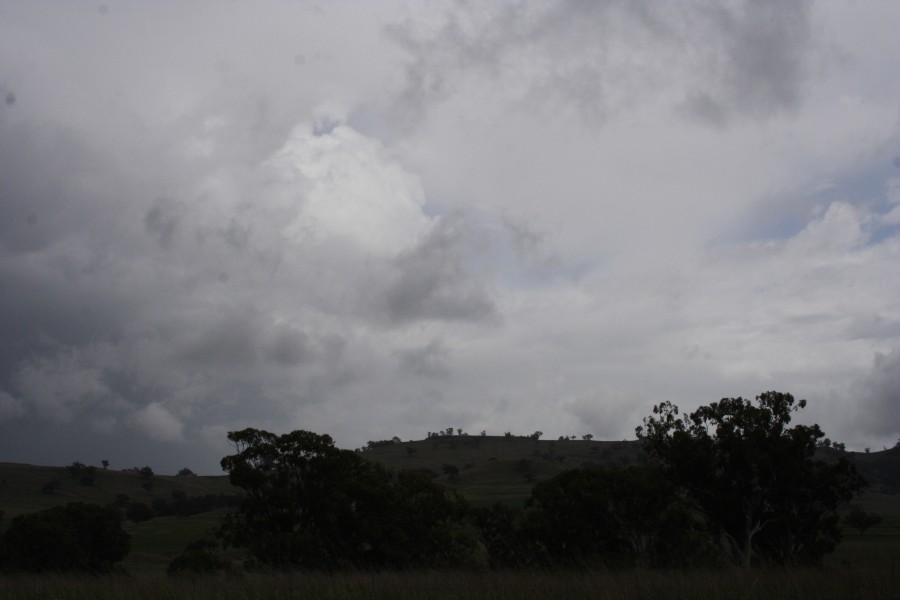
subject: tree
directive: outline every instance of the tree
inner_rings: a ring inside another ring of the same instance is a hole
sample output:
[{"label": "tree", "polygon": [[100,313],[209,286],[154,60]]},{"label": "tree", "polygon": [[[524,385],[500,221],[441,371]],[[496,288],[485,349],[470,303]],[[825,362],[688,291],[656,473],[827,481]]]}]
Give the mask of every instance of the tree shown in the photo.
[{"label": "tree", "polygon": [[136,502],[128,505],[125,511],[125,517],[130,521],[137,524],[143,522],[151,520],[154,516],[152,509],[144,503]]},{"label": "tree", "polygon": [[181,469],[177,472],[177,476],[182,477],[192,477],[196,476],[194,472],[190,469],[186,467]]},{"label": "tree", "polygon": [[457,480],[459,472],[459,468],[455,465],[451,464],[445,464],[442,466],[442,470],[445,475],[447,475],[450,480]]},{"label": "tree", "polygon": [[0,540],[0,562],[12,570],[35,571],[85,571],[93,573],[109,572],[115,564],[123,559],[130,549],[130,536],[122,528],[120,515],[115,508],[82,503],[70,503],[14,518]]},{"label": "tree", "polygon": [[757,396],[755,404],[741,398],[725,398],[679,418],[678,406],[666,402],[654,407],[653,412],[636,431],[646,452],[671,480],[681,487],[697,509],[706,517],[707,522],[735,563],[745,568],[750,567],[754,552],[777,563],[818,562],[824,554],[832,550],[840,538],[836,514],[837,507],[851,498],[864,482],[845,458],[832,465],[813,460],[817,441],[824,436],[818,425],[788,427],[792,413],[806,406],[805,400],[796,401],[790,394],[767,392]]},{"label": "tree", "polygon": [[109,460],[105,459],[103,459],[102,461],[101,459],[101,464],[104,470],[107,470],[109,466]]},{"label": "tree", "polygon": [[704,544],[688,511],[680,504],[674,485],[655,471],[645,467],[634,466],[624,469],[604,469],[588,468],[568,470],[535,486],[528,504],[532,510],[527,515],[525,530],[546,552],[551,561],[563,565],[583,566],[601,563],[623,566],[671,566],[688,563],[703,550]]},{"label": "tree", "polygon": [[[330,436],[299,430],[281,436],[257,429],[247,429],[227,434],[237,451],[220,462],[233,484],[246,492],[237,512],[229,514],[222,524],[221,533],[226,545],[244,548],[258,561],[277,568],[334,568],[340,566],[363,567],[429,565],[439,559],[432,542],[443,537],[455,539],[448,529],[459,517],[447,513],[457,506],[457,501],[437,502],[448,494],[425,476],[417,474],[400,475],[396,481],[387,470],[353,452],[336,448]],[[429,515],[423,525],[421,514]]]},{"label": "tree", "polygon": [[853,505],[851,510],[844,519],[845,523],[849,526],[858,530],[860,537],[864,534],[865,530],[878,524],[882,521],[882,517],[875,513],[867,513],[859,505]]}]

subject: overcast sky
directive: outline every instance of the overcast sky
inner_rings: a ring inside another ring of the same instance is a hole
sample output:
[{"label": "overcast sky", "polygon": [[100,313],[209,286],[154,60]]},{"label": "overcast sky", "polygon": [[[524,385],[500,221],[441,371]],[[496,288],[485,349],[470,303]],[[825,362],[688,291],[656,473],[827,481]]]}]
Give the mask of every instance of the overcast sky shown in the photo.
[{"label": "overcast sky", "polygon": [[406,441],[449,427],[491,434],[545,432],[545,437],[590,433],[599,439],[629,439],[653,405],[667,399],[687,410],[723,398],[779,390],[810,401],[801,417],[853,449],[891,447],[900,434],[900,3],[893,1],[454,1],[40,2],[0,1],[0,460],[63,465],[75,461],[218,473],[228,431],[251,426],[281,433],[300,428],[329,434],[345,449],[397,435]]}]

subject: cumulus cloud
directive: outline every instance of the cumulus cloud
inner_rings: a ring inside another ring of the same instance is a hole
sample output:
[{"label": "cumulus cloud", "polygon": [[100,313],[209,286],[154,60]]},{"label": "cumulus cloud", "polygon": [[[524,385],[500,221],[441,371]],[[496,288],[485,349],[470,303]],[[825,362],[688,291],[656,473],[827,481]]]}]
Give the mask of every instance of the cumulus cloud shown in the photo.
[{"label": "cumulus cloud", "polygon": [[858,420],[849,382],[865,381],[867,407],[890,416],[889,377],[899,345],[897,122],[897,8],[800,2],[658,3],[557,1],[542,3],[340,3],[314,9],[301,3],[263,2],[225,7],[206,1],[184,6],[115,3],[103,14],[81,2],[0,4],[0,208],[0,391],[0,452],[32,461],[63,463],[72,453],[23,439],[54,439],[77,448],[77,431],[90,430],[97,449],[115,447],[135,465],[163,455],[180,469],[181,454],[201,456],[213,473],[227,431],[247,426],[316,429],[353,448],[375,437],[417,437],[438,427],[628,437],[651,404],[667,398],[686,406],[775,388],[809,398],[830,436],[850,441],[891,432]]}]

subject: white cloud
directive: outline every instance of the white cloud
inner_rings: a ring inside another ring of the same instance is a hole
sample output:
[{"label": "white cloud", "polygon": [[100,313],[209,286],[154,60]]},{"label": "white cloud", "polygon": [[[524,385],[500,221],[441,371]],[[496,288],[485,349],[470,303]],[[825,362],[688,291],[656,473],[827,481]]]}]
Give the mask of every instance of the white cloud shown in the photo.
[{"label": "white cloud", "polygon": [[184,424],[160,403],[154,401],[134,414],[134,422],[148,436],[156,440],[164,442],[177,442],[183,439]]}]

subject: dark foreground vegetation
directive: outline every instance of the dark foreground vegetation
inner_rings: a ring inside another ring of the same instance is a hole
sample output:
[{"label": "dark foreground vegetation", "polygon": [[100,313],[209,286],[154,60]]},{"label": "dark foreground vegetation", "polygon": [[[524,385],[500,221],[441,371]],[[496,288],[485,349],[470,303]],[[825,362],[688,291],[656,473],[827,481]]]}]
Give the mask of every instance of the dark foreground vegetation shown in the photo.
[{"label": "dark foreground vegetation", "polygon": [[[625,461],[587,436],[565,443],[590,448],[595,458],[568,469],[560,445],[538,446],[539,431],[527,437],[533,457],[507,456],[507,475],[531,489],[525,502],[486,502],[484,493],[473,506],[462,493],[475,461],[459,466],[446,461],[439,470],[415,466],[427,449],[394,441],[372,443],[365,452],[336,449],[330,437],[302,430],[280,435],[254,429],[229,433],[235,452],[221,460],[232,487],[212,490],[185,468],[179,478],[159,478],[147,467],[128,474],[147,497],[120,492],[104,504],[63,503],[0,520],[0,566],[5,597],[128,597],[141,596],[178,597],[269,597],[412,597],[785,598],[889,598],[897,584],[897,544],[895,515],[883,520],[871,501],[850,503],[865,483],[842,448],[821,454],[823,433],[817,425],[790,425],[792,414],[806,405],[787,394],[768,392],[751,401],[729,397],[682,416],[672,404],[659,404],[638,429],[637,460]],[[151,538],[181,540],[181,553],[166,559],[168,578],[160,580],[161,570],[136,571],[130,547],[146,550]],[[110,481],[105,475],[77,462],[67,469],[67,479],[41,491],[41,500],[70,488],[93,489]],[[449,430],[427,437],[431,450],[484,445],[492,455],[485,460],[491,469],[502,446]],[[382,462],[414,467],[390,470],[372,457],[396,457]],[[846,531],[853,531],[848,544],[834,555]],[[896,505],[893,495],[881,493],[887,507]],[[107,574],[99,581],[82,574]],[[203,524],[185,530],[183,523]]]},{"label": "dark foreground vegetation", "polygon": [[671,570],[603,572],[593,571],[481,571],[401,572],[277,573],[208,576],[190,579],[150,575],[138,577],[112,576],[98,578],[70,575],[46,575],[39,578],[18,576],[4,577],[0,586],[0,599],[119,600],[158,599],[227,600],[274,599],[310,600],[499,599],[514,598],[628,600],[895,600],[898,581],[889,571],[871,569],[857,570],[842,568],[831,570],[798,568],[790,569],[715,570],[675,571]]}]

